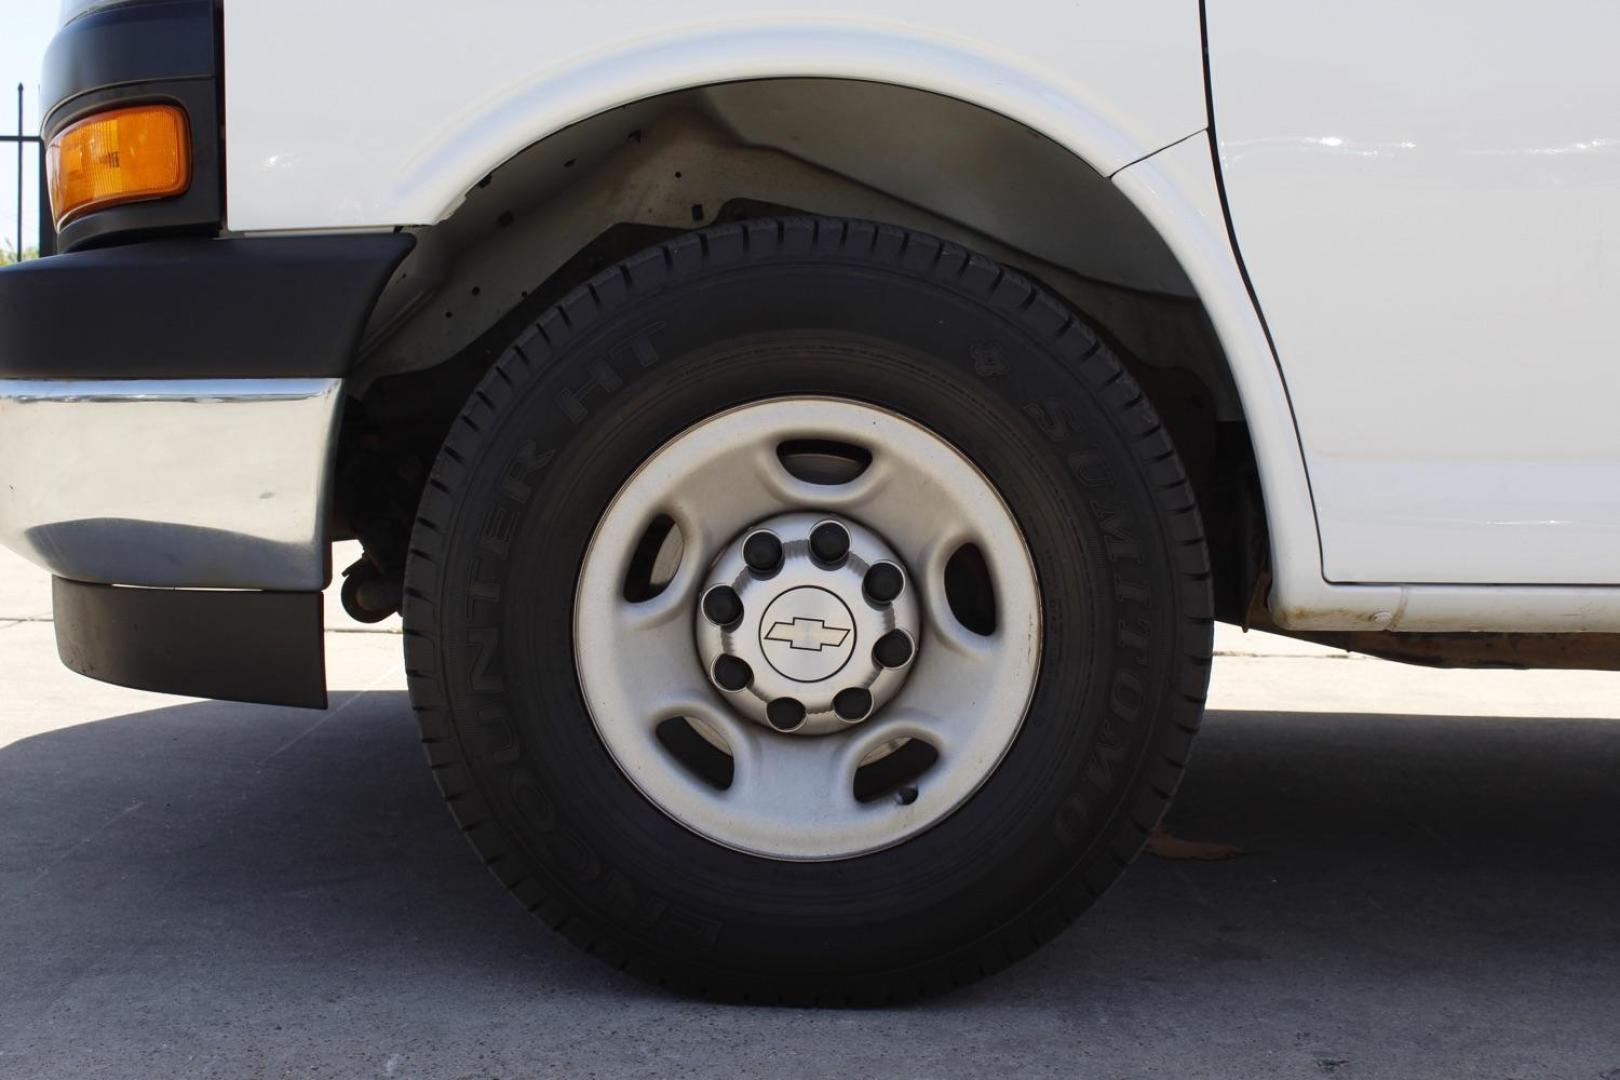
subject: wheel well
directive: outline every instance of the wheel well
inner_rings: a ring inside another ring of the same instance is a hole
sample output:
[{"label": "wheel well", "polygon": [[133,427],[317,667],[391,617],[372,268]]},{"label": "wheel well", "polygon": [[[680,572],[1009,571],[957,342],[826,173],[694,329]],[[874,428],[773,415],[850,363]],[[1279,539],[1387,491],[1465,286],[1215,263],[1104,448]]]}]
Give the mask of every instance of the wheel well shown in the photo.
[{"label": "wheel well", "polygon": [[882,220],[951,239],[1019,270],[1067,300],[1110,342],[1160,411],[1192,475],[1211,540],[1221,617],[1240,620],[1264,557],[1264,518],[1240,402],[1211,323],[1174,255],[1115,185],[1065,148],[1012,120],[953,98],[883,84],[832,79],[780,79],[721,84],[652,98],[593,117],[537,142],[473,185],[448,219],[415,231],[418,247],[389,284],[368,328],[354,372],[340,448],[334,519],[340,532],[361,537],[376,568],[390,578],[402,566],[417,497],[443,435],[478,380],[526,323],[594,272],[669,235],[734,220],[792,212]]}]

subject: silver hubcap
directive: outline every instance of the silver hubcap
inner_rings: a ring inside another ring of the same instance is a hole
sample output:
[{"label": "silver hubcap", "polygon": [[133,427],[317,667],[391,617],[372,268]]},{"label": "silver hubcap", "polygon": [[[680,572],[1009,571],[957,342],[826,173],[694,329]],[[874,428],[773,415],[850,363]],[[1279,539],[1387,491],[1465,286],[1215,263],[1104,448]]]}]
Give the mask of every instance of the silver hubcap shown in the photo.
[{"label": "silver hubcap", "polygon": [[[1040,639],[1039,596],[1028,548],[1007,507],[977,468],[950,445],[917,423],[869,405],[823,397],[770,400],[728,411],[687,430],[657,451],[625,485],[602,518],[582,565],[575,607],[576,664],[591,717],[616,763],[646,796],[675,821],[717,842],[755,855],[792,860],[843,859],[893,845],[933,825],[958,807],[990,776],[1016,735],[1033,690]],[[993,620],[960,615],[946,569],[967,549],[978,558]],[[863,458],[853,475],[806,477],[788,450],[805,445],[850,447]],[[627,582],[659,521],[674,525],[658,554],[653,590],[627,591]],[[672,727],[692,734],[686,741],[724,767],[706,768],[671,733]]]}]

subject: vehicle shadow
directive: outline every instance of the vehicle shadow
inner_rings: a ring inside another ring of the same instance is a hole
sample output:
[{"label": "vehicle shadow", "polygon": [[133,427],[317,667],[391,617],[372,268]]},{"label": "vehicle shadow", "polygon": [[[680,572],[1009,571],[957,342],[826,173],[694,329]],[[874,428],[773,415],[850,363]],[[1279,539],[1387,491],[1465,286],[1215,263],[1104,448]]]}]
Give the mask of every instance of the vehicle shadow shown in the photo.
[{"label": "vehicle shadow", "polygon": [[[484,871],[439,804],[403,693],[337,694],[331,714],[201,702],[148,711],[45,733],[0,749],[0,1062],[71,1058],[181,1046],[226,1059],[250,1046],[271,1073],[303,1061],[320,1032],[347,1039],[357,1062],[380,1062],[390,1041],[530,1038],[525,1052],[562,1063],[579,1034],[556,1018],[638,1037],[671,1020],[774,1030],[777,1052],[799,1040],[810,1054],[841,1015],[804,1013],[785,1030],[781,1010],[732,1010],[676,1000],[609,971],[530,919]],[[1442,1056],[1490,1045],[1544,1045],[1584,1067],[1615,1052],[1620,951],[1620,721],[1213,712],[1168,825],[1178,837],[1236,844],[1249,853],[1217,863],[1143,858],[1075,928],[1006,973],[949,997],[882,1013],[893,1047],[910,1046],[919,1071],[946,1075],[963,1039],[985,1053],[1028,1054],[1032,1037],[1049,1049],[1172,1048],[1196,1033],[1204,1048],[1273,1046],[1329,1070],[1344,1042],[1424,1045]]]}]

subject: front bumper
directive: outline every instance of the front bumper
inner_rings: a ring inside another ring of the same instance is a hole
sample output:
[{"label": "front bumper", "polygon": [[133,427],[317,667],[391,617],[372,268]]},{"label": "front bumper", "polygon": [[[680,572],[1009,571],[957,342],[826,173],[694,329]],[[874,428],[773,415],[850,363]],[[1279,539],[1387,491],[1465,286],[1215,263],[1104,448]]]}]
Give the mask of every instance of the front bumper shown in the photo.
[{"label": "front bumper", "polygon": [[0,269],[0,542],[63,578],[121,585],[318,591],[328,578],[324,514],[342,383],[376,299],[414,240],[403,233],[263,239],[158,241],[56,256]]},{"label": "front bumper", "polygon": [[63,662],[86,675],[140,688],[209,697],[316,706],[324,704],[319,591],[330,577],[327,513],[345,376],[380,292],[414,242],[405,234],[265,239],[162,241],[63,255],[0,269],[0,542],[56,575],[56,633]]}]

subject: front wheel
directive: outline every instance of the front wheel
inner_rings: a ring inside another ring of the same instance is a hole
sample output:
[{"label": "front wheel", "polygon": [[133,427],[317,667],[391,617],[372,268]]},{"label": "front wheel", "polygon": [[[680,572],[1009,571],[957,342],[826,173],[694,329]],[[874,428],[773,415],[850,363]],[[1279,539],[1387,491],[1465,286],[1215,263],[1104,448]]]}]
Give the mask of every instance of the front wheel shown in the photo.
[{"label": "front wheel", "polygon": [[758,220],[687,235],[629,259],[568,296],[515,343],[478,388],[446,442],[421,506],[406,583],[407,668],[431,763],[458,820],[497,875],[536,913],[609,962],[665,984],[726,997],[834,1003],[895,1000],[961,984],[1010,962],[1075,918],[1135,854],[1174,790],[1201,710],[1211,643],[1207,558],[1190,489],[1166,435],[1140,391],[1098,339],[1048,294],[984,258],[916,233],[856,221]]}]

